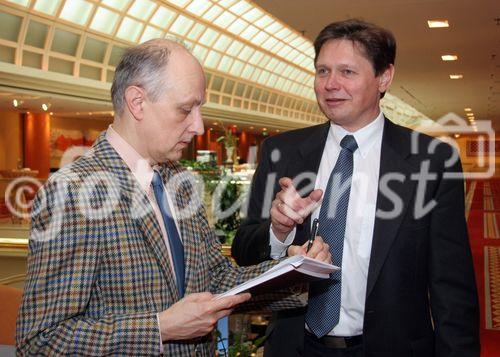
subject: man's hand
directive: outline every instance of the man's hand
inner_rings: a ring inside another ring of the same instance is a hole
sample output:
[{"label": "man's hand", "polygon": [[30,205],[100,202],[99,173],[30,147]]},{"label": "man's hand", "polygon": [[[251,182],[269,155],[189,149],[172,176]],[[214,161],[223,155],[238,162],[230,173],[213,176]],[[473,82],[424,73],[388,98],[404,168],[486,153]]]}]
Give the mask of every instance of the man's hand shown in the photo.
[{"label": "man's hand", "polygon": [[195,338],[204,336],[213,330],[218,320],[229,315],[236,306],[250,299],[251,295],[247,293],[216,299],[211,293],[206,292],[202,293],[196,293],[188,295],[164,311],[159,314],[160,329],[162,341],[173,340],[182,340]]},{"label": "man's hand", "polygon": [[316,236],[314,241],[310,248],[309,252],[306,252],[308,244],[308,241],[301,246],[295,245],[291,245],[288,249],[288,256],[299,255],[304,255],[308,257],[316,259],[330,264],[332,263],[330,250],[329,249],[329,245],[323,241],[323,240],[320,236]]},{"label": "man's hand", "polygon": [[283,242],[296,225],[303,223],[304,219],[315,209],[322,196],[323,193],[321,189],[314,190],[305,198],[300,197],[292,183],[292,179],[284,177],[279,180],[279,182],[281,189],[277,194],[272,204],[270,212],[271,220],[271,227],[276,237]]}]

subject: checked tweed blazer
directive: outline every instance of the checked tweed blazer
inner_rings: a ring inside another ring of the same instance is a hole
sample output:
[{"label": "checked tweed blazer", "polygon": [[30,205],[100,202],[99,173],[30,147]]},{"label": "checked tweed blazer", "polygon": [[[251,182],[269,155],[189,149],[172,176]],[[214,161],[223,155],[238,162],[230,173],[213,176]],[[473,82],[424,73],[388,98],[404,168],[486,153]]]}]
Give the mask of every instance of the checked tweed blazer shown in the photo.
[{"label": "checked tweed blazer", "polygon": [[[157,314],[179,300],[175,279],[157,219],[146,196],[124,162],[102,134],[86,155],[54,174],[37,194],[32,210],[32,229],[30,235],[27,281],[17,323],[17,355],[80,355],[91,356],[114,355],[160,355],[160,337]],[[204,210],[191,183],[178,177],[186,177],[187,172],[173,161],[162,165],[161,174],[176,209],[180,231],[184,243],[186,267],[186,294],[206,291],[220,293],[259,274],[274,264],[267,262],[250,268],[237,268],[226,258],[221,255],[220,244],[207,222]],[[212,335],[197,339],[178,342],[164,342],[164,355],[187,356],[209,356],[214,354],[215,347]],[[299,298],[290,291],[253,297],[246,309],[254,308],[275,310],[303,305]]]}]

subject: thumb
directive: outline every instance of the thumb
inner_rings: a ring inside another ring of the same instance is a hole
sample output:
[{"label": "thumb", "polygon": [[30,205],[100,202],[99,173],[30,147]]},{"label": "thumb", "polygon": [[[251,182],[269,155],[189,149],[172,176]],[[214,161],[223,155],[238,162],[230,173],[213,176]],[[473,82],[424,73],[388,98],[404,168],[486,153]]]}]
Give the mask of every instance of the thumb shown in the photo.
[{"label": "thumb", "polygon": [[313,201],[315,202],[319,202],[323,194],[323,191],[320,189],[316,189],[309,194],[309,198]]}]

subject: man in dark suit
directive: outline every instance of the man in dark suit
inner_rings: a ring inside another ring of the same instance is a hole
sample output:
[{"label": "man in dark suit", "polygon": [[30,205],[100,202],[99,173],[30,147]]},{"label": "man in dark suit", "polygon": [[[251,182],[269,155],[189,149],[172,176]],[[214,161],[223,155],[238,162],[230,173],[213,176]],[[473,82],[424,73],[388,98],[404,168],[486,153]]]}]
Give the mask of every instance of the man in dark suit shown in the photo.
[{"label": "man in dark suit", "polygon": [[[212,331],[218,319],[230,314],[233,308],[249,299],[249,293],[216,299],[213,294],[218,294],[263,272],[274,264],[270,261],[251,268],[237,268],[222,254],[219,241],[208,224],[204,209],[196,194],[195,185],[185,170],[177,161],[193,137],[204,132],[201,109],[205,101],[205,78],[201,65],[184,47],[171,41],[156,39],[128,49],[117,67],[112,88],[112,98],[116,114],[113,124],[101,135],[88,153],[52,176],[37,195],[32,212],[27,279],[17,325],[17,346],[19,355],[152,356],[163,354],[170,356],[211,356],[216,354]],[[293,291],[282,291],[258,295],[246,304],[273,309],[303,306]],[[319,242],[309,255],[329,262],[330,252]]]},{"label": "man in dark suit", "polygon": [[231,252],[239,264],[248,265],[289,254],[310,237],[312,219],[319,218],[319,235],[329,244],[334,263],[342,267],[341,273],[333,274],[327,283],[310,284],[309,307],[280,314],[270,323],[265,352],[266,356],[479,356],[477,293],[464,213],[464,196],[460,162],[451,146],[393,123],[380,110],[379,102],[392,82],[396,48],[395,39],[389,31],[363,21],[349,20],[327,25],[315,40],[315,91],[319,105],[329,121],[323,124],[289,132],[267,139],[262,146],[260,163],[253,180],[248,213],[237,234]]}]

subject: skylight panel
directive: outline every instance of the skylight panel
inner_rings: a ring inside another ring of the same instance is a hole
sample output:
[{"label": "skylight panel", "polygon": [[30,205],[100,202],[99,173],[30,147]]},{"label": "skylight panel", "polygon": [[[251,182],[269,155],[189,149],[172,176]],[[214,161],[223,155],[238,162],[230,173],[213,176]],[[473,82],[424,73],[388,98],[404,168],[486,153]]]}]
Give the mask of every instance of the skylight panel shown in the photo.
[{"label": "skylight panel", "polygon": [[244,66],[244,63],[238,60],[235,60],[233,64],[233,65],[230,70],[230,74],[235,75],[233,76],[238,76],[240,75],[242,70]]},{"label": "skylight panel", "polygon": [[210,68],[216,69],[219,62],[222,56],[218,52],[211,50],[208,54],[204,62],[205,65]]},{"label": "skylight panel", "polygon": [[187,35],[188,38],[194,41],[198,40],[198,39],[202,33],[206,30],[206,26],[200,23],[196,23],[191,29]]},{"label": "skylight panel", "polygon": [[54,16],[60,4],[60,0],[37,0],[34,6],[34,10],[37,11],[53,16]]},{"label": "skylight panel", "polygon": [[272,58],[269,62],[264,68],[272,72],[275,72],[275,69],[278,64],[278,60],[276,58]]},{"label": "skylight panel", "polygon": [[179,7],[183,8],[192,0],[166,0],[169,2]]},{"label": "skylight panel", "polygon": [[243,43],[240,42],[236,40],[234,40],[227,50],[227,53],[232,56],[237,56],[238,54],[244,46]]},{"label": "skylight panel", "polygon": [[255,51],[254,49],[249,46],[245,46],[241,52],[239,53],[237,57],[242,60],[246,62],[248,61]]},{"label": "skylight panel", "polygon": [[252,9],[244,14],[243,13],[243,18],[251,23],[255,22],[257,20],[261,17],[263,16],[263,12],[257,8],[254,8]]},{"label": "skylight panel", "polygon": [[230,7],[235,4],[238,0],[219,0],[218,3],[220,5],[226,8]]},{"label": "skylight panel", "polygon": [[248,59],[248,62],[253,64],[256,65],[260,64],[261,59],[264,57],[264,53],[263,53],[260,51],[255,51],[253,55]]},{"label": "skylight panel", "polygon": [[232,12],[240,16],[253,7],[246,1],[242,0],[240,1],[229,8]]},{"label": "skylight panel", "polygon": [[249,25],[240,35],[242,37],[248,40],[251,40],[260,30],[254,26],[253,25]]},{"label": "skylight panel", "polygon": [[129,8],[128,13],[130,15],[134,17],[138,18],[142,20],[147,20],[152,14],[156,8],[157,4],[149,0],[135,0],[131,7]]},{"label": "skylight panel", "polygon": [[202,63],[203,63],[206,56],[208,52],[208,49],[198,44],[199,45],[195,45],[192,51],[194,56]]},{"label": "skylight panel", "polygon": [[122,11],[127,7],[130,2],[130,0],[101,0],[102,4],[106,5],[114,9]]},{"label": "skylight panel", "polygon": [[213,46],[216,49],[222,52],[226,52],[227,49],[230,45],[233,40],[229,37],[223,34],[220,35],[220,36]]},{"label": "skylight panel", "polygon": [[184,36],[187,34],[194,22],[194,21],[182,15],[179,15],[169,29],[169,32],[172,32],[178,35]]},{"label": "skylight panel", "polygon": [[198,16],[200,16],[204,13],[212,6],[211,2],[210,2],[206,0],[194,0],[188,5],[186,9],[190,12]]},{"label": "skylight panel", "polygon": [[77,24],[82,25],[86,24],[89,18],[89,16],[92,10],[93,6],[92,4],[84,0],[66,0],[60,14],[60,18]]},{"label": "skylight panel", "polygon": [[160,6],[156,12],[150,20],[150,24],[151,23],[160,27],[164,29],[168,28],[173,20],[177,15],[175,12],[165,7],[161,6]]},{"label": "skylight panel", "polygon": [[292,66],[287,64],[285,67],[285,69],[281,72],[280,72],[284,77],[288,77],[292,74],[293,68]]},{"label": "skylight panel", "polygon": [[211,22],[219,16],[225,10],[221,7],[216,5],[213,5],[210,9],[203,14],[202,17],[203,18],[208,21]]},{"label": "skylight panel", "polygon": [[225,72],[228,72],[234,61],[235,60],[228,56],[223,56],[218,66],[218,70]]},{"label": "skylight panel", "polygon": [[246,64],[242,72],[241,76],[245,79],[250,79],[253,72],[255,68],[255,67],[251,66],[253,65]]},{"label": "skylight panel", "polygon": [[7,0],[8,2],[16,4],[22,6],[27,7],[29,4],[30,0]]},{"label": "skylight panel", "polygon": [[259,30],[259,31],[251,40],[251,42],[258,46],[261,46],[263,43],[265,41],[271,37],[266,33],[263,31]]},{"label": "skylight panel", "polygon": [[139,22],[128,17],[124,17],[116,36],[122,39],[127,40],[132,42],[136,42],[144,26],[143,24]]},{"label": "skylight panel", "polygon": [[267,83],[268,80],[271,74],[267,71],[261,71],[261,72],[260,76],[256,79],[259,83],[263,84]]},{"label": "skylight panel", "polygon": [[105,33],[111,35],[115,28],[119,18],[119,14],[107,9],[102,7],[98,7],[93,17],[90,27],[91,29]]},{"label": "skylight panel", "polygon": [[284,39],[292,34],[292,32],[288,29],[284,27],[282,27],[282,29],[276,33],[275,34],[276,37],[283,40]]},{"label": "skylight panel", "polygon": [[268,26],[275,21],[271,18],[271,17],[266,14],[255,22],[254,24],[259,28],[267,30],[267,26]]},{"label": "skylight panel", "polygon": [[150,26],[146,26],[146,28],[141,37],[140,41],[139,42],[141,43],[150,40],[150,39],[161,38],[163,37],[163,32],[157,28],[155,27]]},{"label": "skylight panel", "polygon": [[200,37],[199,42],[204,45],[210,48],[213,45],[217,38],[219,34],[218,32],[209,28],[207,28],[203,35]]},{"label": "skylight panel", "polygon": [[292,48],[290,46],[286,45],[280,50],[279,50],[277,54],[281,57],[283,58],[287,58],[287,57],[290,53],[292,50]]},{"label": "skylight panel", "polygon": [[295,34],[295,37],[289,42],[288,42],[292,47],[299,48],[306,40],[302,37],[298,35]]},{"label": "skylight panel", "polygon": [[269,33],[274,35],[282,30],[283,30],[283,26],[277,21],[273,21],[271,24],[266,26],[265,31],[267,31]]},{"label": "skylight panel", "polygon": [[[270,51],[275,48],[275,46],[279,43],[277,39],[273,37],[268,37],[268,38],[262,45],[262,47]],[[272,52],[277,52],[280,50],[276,50]]]},{"label": "skylight panel", "polygon": [[264,72],[266,72],[259,68],[255,68],[255,69],[250,79],[253,81],[258,83],[259,79],[263,73]]},{"label": "skylight panel", "polygon": [[228,11],[224,11],[214,22],[216,25],[221,27],[225,29],[226,28],[233,23],[234,19],[235,21],[237,17],[229,12]]},{"label": "skylight panel", "polygon": [[226,29],[231,32],[237,35],[238,35],[249,26],[248,22],[245,21],[241,19],[237,19]]}]

